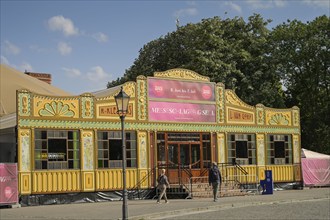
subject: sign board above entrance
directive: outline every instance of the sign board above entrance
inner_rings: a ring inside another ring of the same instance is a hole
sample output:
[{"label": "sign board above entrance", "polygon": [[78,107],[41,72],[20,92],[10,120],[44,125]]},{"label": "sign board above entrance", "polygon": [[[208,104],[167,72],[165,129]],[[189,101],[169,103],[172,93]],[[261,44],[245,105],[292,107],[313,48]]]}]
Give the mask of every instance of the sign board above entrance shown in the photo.
[{"label": "sign board above entrance", "polygon": [[214,87],[214,83],[209,83],[193,82],[172,80],[149,78],[148,83],[149,99],[175,99],[182,100],[205,101],[215,101]]},{"label": "sign board above entrance", "polygon": [[165,102],[149,101],[149,121],[164,121],[187,122],[216,122],[216,109],[215,105],[211,104],[199,104],[185,103],[169,102]]},{"label": "sign board above entrance", "polygon": [[215,83],[199,82],[183,81],[170,79],[148,78],[148,96],[149,100],[148,104],[149,120],[152,121],[190,122],[198,122],[196,123],[205,122],[212,123],[216,122],[215,88]]}]

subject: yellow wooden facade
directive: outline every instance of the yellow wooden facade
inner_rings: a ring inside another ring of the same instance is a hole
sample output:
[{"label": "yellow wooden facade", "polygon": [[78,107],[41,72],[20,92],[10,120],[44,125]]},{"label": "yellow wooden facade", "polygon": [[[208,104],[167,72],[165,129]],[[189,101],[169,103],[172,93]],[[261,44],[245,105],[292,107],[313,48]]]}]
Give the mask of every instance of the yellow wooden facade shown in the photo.
[{"label": "yellow wooden facade", "polygon": [[[90,93],[69,97],[53,97],[36,94],[26,90],[17,91],[18,158],[19,184],[20,195],[65,193],[74,192],[90,192],[119,190],[123,188],[121,168],[105,169],[99,169],[97,165],[98,156],[97,141],[97,132],[101,130],[121,130],[120,118],[116,113],[116,106],[114,97],[120,91],[120,87],[110,89],[108,94],[103,97],[97,97]],[[129,106],[131,110],[125,120],[125,131],[135,131],[137,135],[137,165],[133,168],[127,168],[127,189],[134,188],[139,182],[139,188],[144,189],[152,187],[153,181],[148,174],[157,163],[150,158],[156,158],[157,151],[154,149],[157,145],[156,134],[161,131],[172,132],[206,132],[216,137],[215,146],[217,155],[211,155],[219,163],[226,163],[228,159],[227,133],[252,133],[256,135],[256,164],[243,166],[249,174],[248,179],[249,184],[264,179],[264,171],[270,168],[273,172],[273,178],[275,182],[295,182],[301,180],[300,161],[300,126],[299,109],[295,107],[288,109],[275,109],[266,107],[261,104],[254,106],[248,105],[238,98],[232,90],[227,90],[222,83],[215,84],[216,104],[216,123],[198,123],[152,122],[148,120],[148,92],[147,77],[139,76],[135,82],[128,82],[123,85],[123,89],[130,97]],[[79,130],[80,169],[35,169],[35,129],[70,130]],[[280,165],[268,165],[266,161],[266,139],[268,133],[279,134],[289,134],[292,139],[292,164]],[[209,78],[200,75],[192,71],[184,69],[175,69],[156,73],[153,77],[163,79],[182,80],[194,82],[209,82]],[[153,139],[149,138],[152,132]],[[230,168],[228,172],[234,172]]]}]

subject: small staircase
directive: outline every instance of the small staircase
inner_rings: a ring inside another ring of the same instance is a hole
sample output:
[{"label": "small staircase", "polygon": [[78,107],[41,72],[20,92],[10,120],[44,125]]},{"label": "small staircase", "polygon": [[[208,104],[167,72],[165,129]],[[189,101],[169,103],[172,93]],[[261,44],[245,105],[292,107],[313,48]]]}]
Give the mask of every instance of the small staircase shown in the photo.
[{"label": "small staircase", "polygon": [[[236,184],[230,181],[224,181],[219,188],[219,196],[222,197],[239,196],[243,196],[249,194],[244,190],[242,190],[239,184]],[[213,191],[212,186],[209,186],[209,184],[204,182],[205,183],[200,183],[192,184],[191,190],[191,194],[193,198],[197,197],[198,198],[212,198],[213,196]]]}]

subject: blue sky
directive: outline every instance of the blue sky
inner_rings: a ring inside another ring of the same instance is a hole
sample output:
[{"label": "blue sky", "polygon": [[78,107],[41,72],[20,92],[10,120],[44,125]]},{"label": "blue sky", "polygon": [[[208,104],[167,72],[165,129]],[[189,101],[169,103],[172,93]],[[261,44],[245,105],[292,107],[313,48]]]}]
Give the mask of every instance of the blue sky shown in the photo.
[{"label": "blue sky", "polygon": [[296,19],[304,22],[313,20],[317,17],[323,15],[329,16],[330,0],[292,0],[288,1],[282,0],[201,1],[180,1],[176,0],[162,1],[113,1],[99,0],[81,1],[77,0],[73,1],[55,0],[51,1],[13,0],[1,0],[1,29],[0,33],[1,47],[1,62],[21,71],[41,72],[52,74],[53,85],[76,95],[86,92],[96,91],[106,88],[107,82],[122,76],[138,56],[140,49],[149,42],[176,30],[176,19],[178,18],[181,26],[191,23],[197,23],[202,19],[217,16],[224,18],[243,17],[247,22],[247,18],[255,13],[261,14],[264,19],[272,19],[271,28],[285,21]]}]

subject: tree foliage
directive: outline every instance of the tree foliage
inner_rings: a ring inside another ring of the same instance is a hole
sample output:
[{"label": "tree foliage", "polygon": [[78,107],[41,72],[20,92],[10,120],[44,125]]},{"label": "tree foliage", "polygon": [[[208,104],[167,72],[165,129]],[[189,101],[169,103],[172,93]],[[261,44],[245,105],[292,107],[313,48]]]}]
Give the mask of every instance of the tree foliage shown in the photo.
[{"label": "tree foliage", "polygon": [[252,15],[247,23],[240,17],[222,20],[218,17],[207,19],[203,19],[200,23],[187,25],[179,28],[177,30],[147,44],[140,51],[139,56],[131,67],[126,72],[123,78],[119,79],[108,84],[108,88],[122,83],[128,80],[134,80],[139,75],[151,76],[155,71],[164,71],[174,68],[184,68],[192,70],[202,75],[210,77],[211,81],[224,83],[226,87],[234,90],[241,99],[252,105],[262,103],[265,105],[275,107],[284,107],[284,99],[279,78],[275,73],[270,71],[270,63],[265,55],[269,53],[267,43],[267,39],[270,32],[266,27],[269,21],[264,21],[260,15]]},{"label": "tree foliage", "polygon": [[286,102],[287,106],[297,105],[300,109],[301,118],[302,146],[321,152],[330,153],[330,85],[330,19],[326,16],[322,16],[306,24],[296,20],[290,21],[276,27],[271,33],[272,57],[276,65],[276,70],[280,75],[286,88]]},{"label": "tree foliage", "polygon": [[163,71],[175,68],[184,68],[192,70],[202,75],[210,77],[211,81],[224,83],[226,88],[233,89],[240,98],[249,104],[254,105],[260,103],[270,107],[279,108],[298,106],[301,110],[302,138],[302,145],[307,148],[330,153],[327,141],[330,137],[329,122],[329,18],[325,16],[320,17],[309,23],[305,24],[296,20],[284,23],[270,31],[266,26],[272,21],[264,20],[259,14],[255,14],[246,21],[239,17],[223,19],[219,17],[204,19],[195,24],[189,24],[177,28],[177,30],[144,45],[134,63],[125,73],[123,77],[108,83],[108,87],[116,86],[130,80],[134,81],[138,75],[152,76],[154,72]]}]

